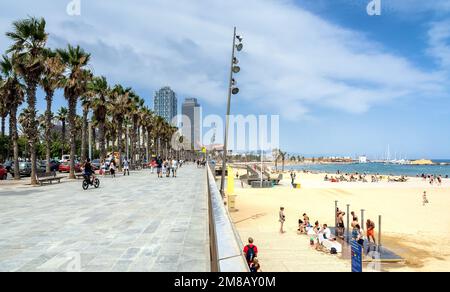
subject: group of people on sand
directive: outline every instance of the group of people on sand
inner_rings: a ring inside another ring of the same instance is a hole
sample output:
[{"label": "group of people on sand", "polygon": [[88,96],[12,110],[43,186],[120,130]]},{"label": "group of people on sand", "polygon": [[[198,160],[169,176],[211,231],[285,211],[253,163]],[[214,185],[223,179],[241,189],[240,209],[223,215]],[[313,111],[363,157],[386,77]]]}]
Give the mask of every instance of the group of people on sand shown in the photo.
[{"label": "group of people on sand", "polygon": [[[443,185],[442,184],[443,179],[442,175],[428,175],[422,174],[421,177],[423,180],[424,181],[428,181],[430,185],[434,185],[435,183],[439,186]],[[448,175],[446,177],[448,180]]]},{"label": "group of people on sand", "polygon": [[[358,218],[356,214],[352,210],[351,215],[352,219],[351,226],[351,230],[352,239],[357,241],[360,245],[364,245],[364,231],[362,228]],[[345,230],[344,217],[347,213],[340,211],[338,207],[336,211],[337,231],[337,236],[343,240],[345,236]],[[376,246],[375,231],[375,224],[372,220],[368,219],[365,223],[366,231],[366,237],[370,246],[371,243]]]},{"label": "group of people on sand", "polygon": [[319,221],[315,221],[314,225],[311,224],[309,217],[305,212],[298,221],[298,225],[299,227],[297,231],[301,234],[306,234],[310,236],[310,245],[314,247],[317,251],[321,248],[321,244],[326,240],[335,241],[335,239],[332,235],[331,231],[327,224],[320,225]]},{"label": "group of people on sand", "polygon": [[[298,221],[298,234],[306,234],[310,236],[310,244],[316,249],[320,249],[321,245],[324,240],[334,241],[336,240],[327,224],[320,224],[319,221],[312,222],[307,214],[305,212]],[[369,219],[365,222],[365,235],[363,229],[355,212],[351,212],[352,219],[351,226],[351,233],[352,239],[356,241],[363,246],[366,238],[367,238],[369,248],[371,244],[376,245],[375,232],[375,223]],[[336,214],[336,221],[337,223],[336,236],[341,239],[345,239],[345,233],[346,229],[344,221],[344,217],[346,213],[341,211],[337,207]],[[281,234],[285,233],[284,228],[284,224],[286,221],[285,208],[281,207],[279,212],[280,232]]]}]

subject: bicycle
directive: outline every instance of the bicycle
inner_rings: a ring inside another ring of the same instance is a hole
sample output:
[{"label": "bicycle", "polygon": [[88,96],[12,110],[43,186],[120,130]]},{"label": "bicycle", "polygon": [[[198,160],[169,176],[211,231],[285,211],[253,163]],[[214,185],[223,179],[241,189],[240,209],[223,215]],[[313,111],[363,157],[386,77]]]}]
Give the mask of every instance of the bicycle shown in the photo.
[{"label": "bicycle", "polygon": [[83,181],[82,186],[83,190],[87,190],[89,187],[90,186],[94,186],[94,188],[98,189],[100,185],[100,181],[97,177],[93,176],[91,181],[91,177],[87,176],[85,176]]}]

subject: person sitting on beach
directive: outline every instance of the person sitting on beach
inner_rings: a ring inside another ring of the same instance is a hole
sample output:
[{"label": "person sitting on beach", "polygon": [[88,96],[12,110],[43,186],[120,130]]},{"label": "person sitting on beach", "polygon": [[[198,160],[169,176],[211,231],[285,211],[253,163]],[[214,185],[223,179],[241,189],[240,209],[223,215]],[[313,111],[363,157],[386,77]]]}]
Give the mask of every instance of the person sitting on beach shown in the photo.
[{"label": "person sitting on beach", "polygon": [[253,238],[250,237],[248,240],[248,245],[245,246],[243,252],[249,266],[257,256],[258,255],[258,251],[257,246],[253,244],[254,242]]},{"label": "person sitting on beach", "polygon": [[316,221],[312,230],[310,241],[311,245],[317,250],[319,247],[319,233],[321,229],[319,221]]},{"label": "person sitting on beach", "polygon": [[304,221],[300,219],[298,221],[299,226],[298,231],[299,232],[302,234],[306,232],[305,231]]},{"label": "person sitting on beach", "polygon": [[327,224],[323,224],[322,228],[320,229],[319,234],[321,234],[322,235],[324,240],[328,240],[332,241],[335,240],[332,236],[331,230],[329,229]]},{"label": "person sitting on beach", "polygon": [[324,181],[329,181],[328,175],[326,175],[324,179]]}]

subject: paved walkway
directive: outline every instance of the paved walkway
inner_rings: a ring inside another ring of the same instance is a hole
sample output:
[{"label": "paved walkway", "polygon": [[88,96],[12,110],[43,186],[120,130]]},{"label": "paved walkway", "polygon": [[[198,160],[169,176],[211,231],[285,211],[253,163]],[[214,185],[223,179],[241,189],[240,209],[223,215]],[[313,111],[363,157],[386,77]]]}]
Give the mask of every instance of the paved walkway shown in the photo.
[{"label": "paved walkway", "polygon": [[179,170],[178,178],[167,178],[159,179],[148,171],[132,173],[130,177],[101,178],[101,189],[82,190],[80,181],[34,188],[22,188],[0,185],[0,271],[161,271],[202,272],[210,270],[206,172],[193,166],[185,166]]},{"label": "paved walkway", "polygon": [[309,237],[305,235],[298,235],[295,229],[288,230],[288,232],[284,234],[274,231],[262,226],[261,227],[253,226],[249,228],[245,228],[246,223],[238,223],[237,228],[243,241],[250,237],[254,238],[259,251],[258,257],[261,264],[262,271],[267,272],[350,272],[351,268],[350,261],[344,261],[338,256],[333,255],[315,250],[309,246]]}]

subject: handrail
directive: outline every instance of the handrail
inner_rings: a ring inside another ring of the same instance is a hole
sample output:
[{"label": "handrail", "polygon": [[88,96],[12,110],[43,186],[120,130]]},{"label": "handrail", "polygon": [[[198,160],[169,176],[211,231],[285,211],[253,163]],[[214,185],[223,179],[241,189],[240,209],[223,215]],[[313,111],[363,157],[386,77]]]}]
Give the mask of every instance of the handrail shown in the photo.
[{"label": "handrail", "polygon": [[246,260],[243,254],[241,240],[233,224],[230,216],[225,206],[221,195],[215,181],[215,178],[209,164],[207,168],[208,176],[208,188],[210,215],[210,227],[211,250],[212,270],[220,272],[249,272],[249,268]]}]

